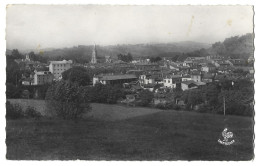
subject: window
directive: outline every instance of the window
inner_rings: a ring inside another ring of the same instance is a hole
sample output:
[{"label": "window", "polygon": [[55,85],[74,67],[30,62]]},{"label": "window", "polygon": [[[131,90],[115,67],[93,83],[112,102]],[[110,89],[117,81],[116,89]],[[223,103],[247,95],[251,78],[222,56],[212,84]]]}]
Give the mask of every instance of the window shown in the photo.
[{"label": "window", "polygon": [[170,83],[170,80],[168,80],[168,83]]}]

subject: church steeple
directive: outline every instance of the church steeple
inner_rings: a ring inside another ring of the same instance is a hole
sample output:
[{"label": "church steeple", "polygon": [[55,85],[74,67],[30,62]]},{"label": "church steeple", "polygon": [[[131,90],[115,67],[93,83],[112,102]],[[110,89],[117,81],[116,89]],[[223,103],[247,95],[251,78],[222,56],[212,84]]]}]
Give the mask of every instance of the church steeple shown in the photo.
[{"label": "church steeple", "polygon": [[94,45],[92,53],[92,57],[91,62],[93,64],[97,63],[97,56],[96,45]]}]

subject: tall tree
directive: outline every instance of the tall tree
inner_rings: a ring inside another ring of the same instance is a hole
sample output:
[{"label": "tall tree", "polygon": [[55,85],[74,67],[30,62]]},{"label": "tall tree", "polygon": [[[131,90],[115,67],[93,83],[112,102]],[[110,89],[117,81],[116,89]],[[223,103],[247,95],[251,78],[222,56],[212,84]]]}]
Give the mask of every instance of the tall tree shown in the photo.
[{"label": "tall tree", "polygon": [[81,87],[76,84],[66,81],[59,81],[48,88],[48,90],[46,94],[46,100],[48,104],[49,108],[49,109],[53,114],[63,118],[66,119],[76,119],[82,117],[83,114],[91,108],[89,104],[89,101],[88,96],[86,92],[83,87]]},{"label": "tall tree", "polygon": [[74,67],[68,70],[63,72],[62,75],[62,79],[65,80],[70,81],[70,82],[78,84],[80,86],[85,86],[90,84],[90,77],[88,73],[87,69],[86,69],[83,67]]}]

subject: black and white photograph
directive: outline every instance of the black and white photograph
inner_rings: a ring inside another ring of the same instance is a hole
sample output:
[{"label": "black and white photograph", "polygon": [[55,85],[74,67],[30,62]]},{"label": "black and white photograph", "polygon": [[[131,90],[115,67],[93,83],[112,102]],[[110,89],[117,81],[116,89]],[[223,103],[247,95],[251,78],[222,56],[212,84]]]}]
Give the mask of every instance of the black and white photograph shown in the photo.
[{"label": "black and white photograph", "polygon": [[25,4],[8,4],[6,8],[6,24],[5,31],[6,47],[5,51],[6,67],[5,117],[6,121],[5,134],[6,160],[73,160],[96,161],[236,161],[254,161],[255,88],[254,23],[254,5],[124,5],[72,4],[55,5]]}]

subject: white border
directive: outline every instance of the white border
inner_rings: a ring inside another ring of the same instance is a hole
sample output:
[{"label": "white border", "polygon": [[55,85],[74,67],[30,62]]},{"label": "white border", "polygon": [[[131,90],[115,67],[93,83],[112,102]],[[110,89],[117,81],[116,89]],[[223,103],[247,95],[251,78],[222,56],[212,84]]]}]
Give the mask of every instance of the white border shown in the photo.
[{"label": "white border", "polygon": [[[259,93],[260,87],[256,85],[258,85],[260,81],[260,68],[257,66],[260,66],[259,37],[259,16],[260,8],[256,0],[174,0],[176,1],[170,0],[110,0],[46,0],[40,0],[36,1],[30,0],[2,0],[0,6],[0,54],[0,75],[1,73],[0,80],[1,84],[0,91],[0,134],[0,148],[0,165],[40,165],[44,166],[48,164],[49,165],[73,165],[71,164],[84,165],[88,164],[95,165],[115,165],[119,166],[124,165],[126,166],[131,165],[145,165],[149,166],[165,164],[163,165],[199,165],[203,164],[224,165],[231,165],[235,164],[242,165],[254,165],[258,163],[259,153],[259,148],[258,144],[259,140],[259,115],[258,111],[260,107],[260,98]],[[185,161],[175,161],[171,162],[167,161],[162,162],[158,161],[154,162],[130,162],[120,161],[118,162],[94,161],[36,161],[32,162],[28,161],[9,161],[5,159],[6,148],[5,141],[5,85],[6,74],[5,73],[5,64],[6,66],[5,57],[5,9],[7,4],[93,4],[130,5],[254,5],[255,15],[254,19],[255,21],[255,75],[255,109],[256,113],[255,118],[256,123],[255,124],[255,157],[254,161],[244,162],[205,162],[195,161],[191,162]]]}]

